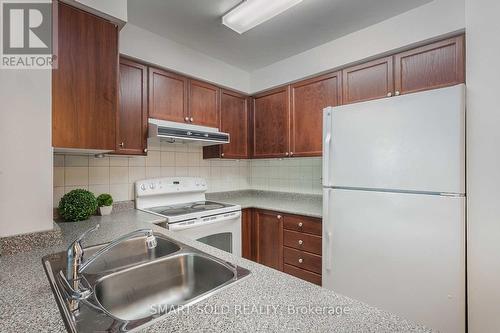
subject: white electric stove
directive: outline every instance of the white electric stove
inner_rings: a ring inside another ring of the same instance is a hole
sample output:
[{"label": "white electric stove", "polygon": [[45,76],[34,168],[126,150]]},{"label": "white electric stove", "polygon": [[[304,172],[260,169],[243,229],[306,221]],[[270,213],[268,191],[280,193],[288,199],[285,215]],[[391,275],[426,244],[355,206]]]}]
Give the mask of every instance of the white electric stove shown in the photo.
[{"label": "white electric stove", "polygon": [[166,218],[166,227],[170,230],[184,235],[188,237],[237,255],[241,257],[241,206],[204,200],[207,188],[206,179],[195,177],[165,177],[136,181],[135,186],[135,201],[137,209],[161,216]]}]

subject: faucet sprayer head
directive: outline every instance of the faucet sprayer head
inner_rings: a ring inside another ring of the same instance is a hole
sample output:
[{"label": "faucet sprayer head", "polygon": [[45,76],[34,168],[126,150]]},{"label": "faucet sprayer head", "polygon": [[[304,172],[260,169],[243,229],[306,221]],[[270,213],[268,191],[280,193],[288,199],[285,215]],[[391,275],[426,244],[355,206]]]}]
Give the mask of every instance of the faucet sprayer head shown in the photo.
[{"label": "faucet sprayer head", "polygon": [[146,237],[146,244],[148,249],[152,249],[156,247],[157,246],[157,242],[156,237],[152,234],[151,234]]}]

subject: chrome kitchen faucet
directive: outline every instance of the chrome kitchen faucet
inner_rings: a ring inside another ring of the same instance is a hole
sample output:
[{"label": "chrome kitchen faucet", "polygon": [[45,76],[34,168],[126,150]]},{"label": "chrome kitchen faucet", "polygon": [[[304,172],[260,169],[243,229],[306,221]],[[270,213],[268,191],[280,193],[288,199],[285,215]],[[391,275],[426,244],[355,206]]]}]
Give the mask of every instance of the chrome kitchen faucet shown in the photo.
[{"label": "chrome kitchen faucet", "polygon": [[73,242],[69,246],[67,250],[67,257],[66,274],[65,276],[61,270],[60,274],[61,278],[70,295],[71,300],[69,305],[70,311],[78,311],[78,303],[80,300],[88,298],[92,293],[90,289],[81,286],[81,275],[88,266],[102,255],[106,253],[111,249],[121,243],[131,238],[141,235],[146,235],[146,245],[148,249],[154,249],[157,245],[157,240],[153,233],[152,229],[141,229],[133,231],[114,240],[99,250],[86,260],[83,259],[84,252],[81,243],[84,238],[91,232],[96,231],[100,225],[96,225],[82,234]]}]

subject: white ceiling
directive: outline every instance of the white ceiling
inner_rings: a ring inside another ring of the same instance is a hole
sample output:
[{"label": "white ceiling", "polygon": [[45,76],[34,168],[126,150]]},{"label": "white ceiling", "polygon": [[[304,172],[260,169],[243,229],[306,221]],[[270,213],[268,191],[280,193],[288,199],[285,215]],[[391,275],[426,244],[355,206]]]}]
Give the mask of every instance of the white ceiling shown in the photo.
[{"label": "white ceiling", "polygon": [[255,70],[327,42],[382,21],[432,1],[433,0],[306,0],[280,15],[245,33],[240,35],[221,24],[221,16],[242,1],[240,0],[128,0],[128,19],[131,23],[237,67],[249,71]]}]

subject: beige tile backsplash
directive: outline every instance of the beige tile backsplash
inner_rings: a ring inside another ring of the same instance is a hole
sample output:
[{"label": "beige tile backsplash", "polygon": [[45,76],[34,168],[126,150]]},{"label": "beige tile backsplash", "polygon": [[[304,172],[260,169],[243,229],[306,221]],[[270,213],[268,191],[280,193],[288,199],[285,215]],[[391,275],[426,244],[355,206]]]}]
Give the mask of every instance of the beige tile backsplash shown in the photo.
[{"label": "beige tile backsplash", "polygon": [[194,176],[203,177],[207,179],[210,192],[252,189],[308,193],[321,193],[321,158],[308,158],[257,160],[202,160],[202,147],[174,144],[159,144],[150,143],[148,157],[115,157],[95,158],[90,156],[54,154],[54,205],[57,206],[61,197],[66,193],[77,188],[87,189],[98,195],[102,193],[110,193],[116,201],[134,200],[134,182],[141,179],[148,178],[172,176]]}]

